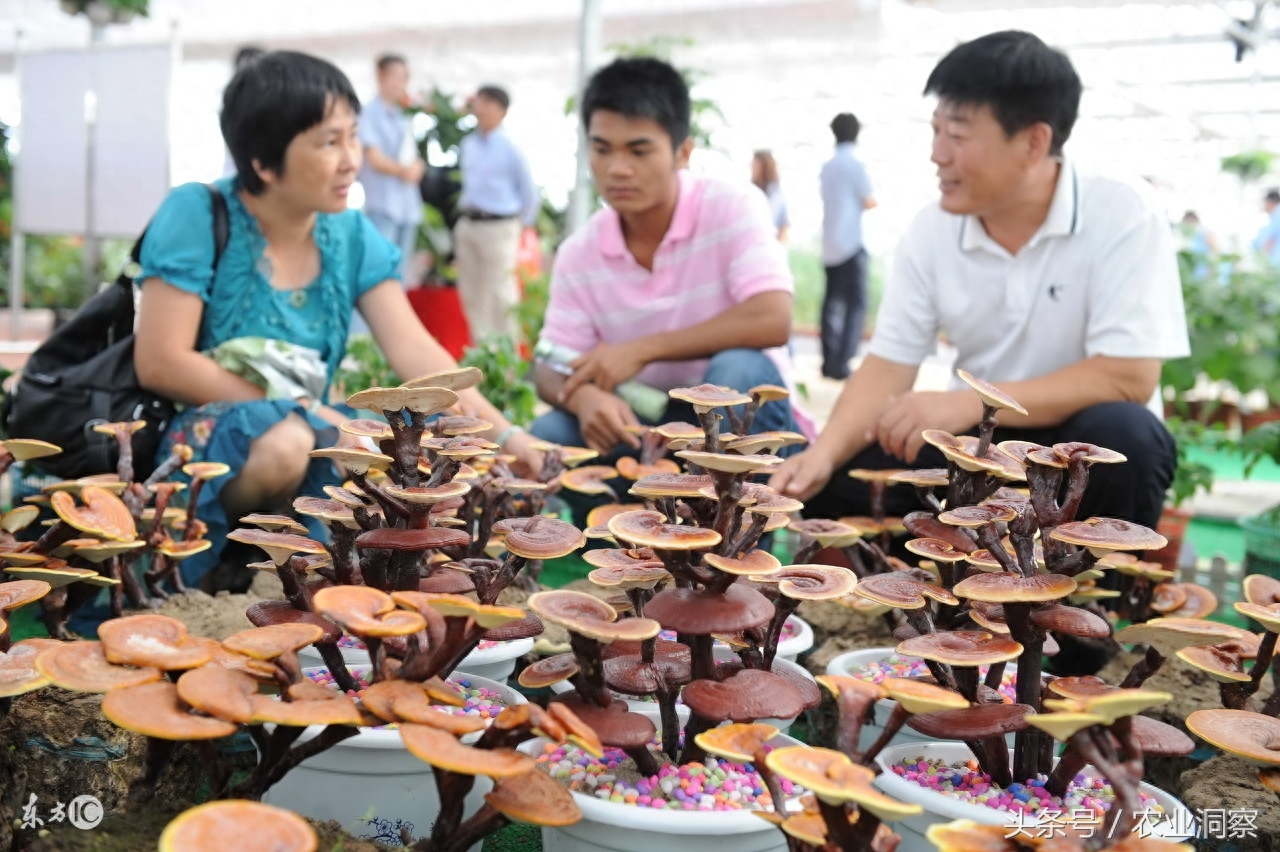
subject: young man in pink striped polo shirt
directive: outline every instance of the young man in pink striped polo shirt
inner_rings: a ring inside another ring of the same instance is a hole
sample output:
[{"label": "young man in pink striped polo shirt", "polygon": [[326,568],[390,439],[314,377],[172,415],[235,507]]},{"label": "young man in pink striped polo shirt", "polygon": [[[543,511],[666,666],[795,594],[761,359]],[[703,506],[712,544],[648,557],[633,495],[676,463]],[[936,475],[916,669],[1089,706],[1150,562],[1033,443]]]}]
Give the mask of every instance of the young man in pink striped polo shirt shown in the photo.
[{"label": "young man in pink striped polo shirt", "polygon": [[[556,408],[532,424],[534,436],[565,445],[585,445],[608,455],[639,444],[625,428],[643,420],[614,390],[632,378],[661,391],[705,382],[746,390],[758,384],[791,385],[791,365],[786,347],[790,333],[793,283],[783,247],[777,242],[765,197],[749,184],[738,186],[693,175],[685,170],[692,147],[689,91],[679,73],[667,63],[648,58],[619,59],[594,74],[583,96],[582,115],[590,146],[590,165],[597,190],[608,205],[560,247],[553,266],[550,298],[539,349],[551,344],[579,355],[568,364],[571,376],[540,361],[533,374],[541,397]],[[754,425],[758,431],[798,428],[792,408],[786,401],[763,405]],[[697,422],[690,406],[672,402],[657,420]]]}]

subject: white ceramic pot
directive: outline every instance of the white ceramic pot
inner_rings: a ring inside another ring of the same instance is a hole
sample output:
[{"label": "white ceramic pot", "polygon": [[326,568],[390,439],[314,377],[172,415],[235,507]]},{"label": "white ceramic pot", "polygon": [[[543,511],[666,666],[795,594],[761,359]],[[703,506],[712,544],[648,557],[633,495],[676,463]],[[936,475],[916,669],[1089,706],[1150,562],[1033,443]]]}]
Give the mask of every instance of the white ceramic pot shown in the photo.
[{"label": "white ceramic pot", "polygon": [[[903,839],[896,852],[935,852],[935,847],[926,837],[925,832],[930,825],[949,822],[958,819],[968,819],[980,824],[1008,827],[1012,830],[1031,829],[1040,822],[1033,817],[1015,817],[1010,813],[967,803],[953,797],[920,786],[893,773],[890,768],[901,761],[917,757],[940,758],[952,764],[973,759],[973,753],[961,743],[932,742],[923,744],[911,743],[889,747],[878,756],[875,761],[881,771],[874,784],[888,795],[905,802],[920,804],[925,809],[923,814],[895,822],[893,826]],[[1192,816],[1181,802],[1171,795],[1149,784],[1143,783],[1141,789],[1143,793],[1154,798],[1166,814],[1173,816],[1173,820],[1155,824],[1152,834],[1170,841],[1188,840],[1190,836],[1176,831],[1176,827],[1193,825]]]},{"label": "white ceramic pot", "polygon": [[[499,643],[495,646],[483,649],[477,648],[465,657],[456,669],[460,671],[505,684],[514,670],[516,659],[530,652],[534,643],[532,637]],[[338,646],[347,666],[369,666],[368,650],[362,648]],[[324,660],[314,646],[308,646],[298,651],[299,662],[303,667],[324,666]]]},{"label": "white ceramic pot", "polygon": [[[399,829],[406,824],[416,839],[428,835],[440,806],[432,767],[407,751],[397,730],[366,730],[303,762],[269,790],[262,800],[320,820],[336,819],[351,836],[401,846]],[[504,684],[456,672],[450,681],[466,680],[499,693],[509,706],[527,703],[522,694]],[[469,815],[482,806],[484,794],[493,788],[490,779],[481,776],[466,799],[465,814]],[[323,728],[313,725],[298,739],[301,743],[319,734]],[[482,844],[477,843],[469,852],[480,852]]]},{"label": "white ceramic pot", "polygon": [[[700,852],[784,852],[787,848],[786,836],[776,827],[748,811],[710,812],[658,810],[603,801],[597,797],[574,792],[572,796],[582,810],[583,818],[571,826],[542,829],[543,852],[650,852],[661,849],[687,850],[696,848]],[[541,754],[544,741],[539,739],[524,744],[520,748],[534,755]],[[776,747],[802,745],[797,740],[779,735],[770,743]]]},{"label": "white ceramic pot", "polygon": [[794,663],[799,655],[812,648],[814,641],[814,635],[811,627],[802,619],[795,615],[791,615],[786,622],[797,630],[796,634],[780,641],[776,652],[775,659],[784,659]]},{"label": "white ceramic pot", "polygon": [[[889,647],[880,647],[848,652],[837,656],[827,663],[826,671],[828,675],[849,675],[852,670],[878,662],[896,654],[896,649]],[[873,713],[873,721],[864,723],[859,735],[859,749],[864,751],[872,745],[881,734],[898,702],[889,699],[882,699],[876,703]],[[935,741],[904,725],[890,741],[890,746],[911,743],[922,743]],[[1018,669],[1014,663],[1006,664],[1006,673],[1014,673]],[[1013,746],[1013,734],[1006,736],[1007,745]],[[903,659],[915,659],[900,654]]]}]

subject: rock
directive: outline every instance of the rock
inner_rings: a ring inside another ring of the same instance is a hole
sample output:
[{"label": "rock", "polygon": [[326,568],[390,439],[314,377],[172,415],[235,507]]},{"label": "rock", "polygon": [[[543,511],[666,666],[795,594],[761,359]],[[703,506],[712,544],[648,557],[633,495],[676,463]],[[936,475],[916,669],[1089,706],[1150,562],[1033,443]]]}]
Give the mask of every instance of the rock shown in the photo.
[{"label": "rock", "polygon": [[1201,827],[1201,838],[1194,841],[1198,850],[1218,850],[1229,849],[1233,852],[1277,852],[1280,848],[1280,796],[1262,787],[1257,778],[1258,769],[1231,755],[1220,755],[1201,764],[1184,774],[1179,799],[1200,818],[1198,811],[1217,809],[1238,813],[1245,809],[1256,812],[1254,836],[1233,838],[1206,836],[1205,827]]},{"label": "rock", "polygon": [[886,646],[893,647],[897,644],[882,616],[868,616],[833,602],[816,602],[806,601],[798,608],[797,614],[809,624],[814,633],[814,650],[803,658],[802,663],[811,671],[817,674],[825,673],[826,664],[839,654],[858,649]]}]

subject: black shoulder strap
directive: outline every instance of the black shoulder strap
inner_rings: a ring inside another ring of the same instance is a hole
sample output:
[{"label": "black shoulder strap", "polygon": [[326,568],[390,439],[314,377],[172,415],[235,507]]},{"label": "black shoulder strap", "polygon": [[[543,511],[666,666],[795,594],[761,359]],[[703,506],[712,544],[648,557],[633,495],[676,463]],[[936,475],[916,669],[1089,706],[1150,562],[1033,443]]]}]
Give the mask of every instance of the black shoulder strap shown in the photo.
[{"label": "black shoulder strap", "polygon": [[[213,183],[204,184],[210,196],[213,225],[214,249],[212,268],[217,269],[223,252],[229,240],[229,212],[226,200],[219,189]],[[131,266],[135,267],[139,264],[142,246],[150,223],[133,245],[130,255]],[[132,279],[122,274],[121,281],[132,287]]]}]

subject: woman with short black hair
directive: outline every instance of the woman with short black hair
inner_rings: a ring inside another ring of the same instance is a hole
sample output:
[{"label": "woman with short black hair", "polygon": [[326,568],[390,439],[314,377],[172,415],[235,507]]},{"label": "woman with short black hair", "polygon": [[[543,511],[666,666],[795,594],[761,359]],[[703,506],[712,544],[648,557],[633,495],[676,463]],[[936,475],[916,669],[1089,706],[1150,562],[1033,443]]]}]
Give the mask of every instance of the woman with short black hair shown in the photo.
[{"label": "woman with short black hair", "polygon": [[[170,425],[160,453],[165,457],[175,442],[192,445],[196,459],[228,463],[232,474],[209,482],[200,494],[199,514],[215,547],[183,563],[185,580],[193,583],[218,563],[225,533],[245,512],[288,510],[295,494],[321,495],[323,486],[340,480],[330,462],[308,458],[309,450],[353,440],[335,429],[345,416],[326,404],[329,385],[344,355],[351,313],[358,308],[395,372],[406,379],[457,365],[420,324],[398,282],[399,253],[358,210],[347,210],[347,197],[362,159],[357,127],[360,103],[344,73],[326,61],[297,52],[268,53],[237,72],[225,91],[220,126],[240,174],[214,183],[229,208],[229,238],[215,267],[212,198],[205,187],[194,182],[174,189],[156,212],[144,240],[137,279],[142,289],[134,360],[143,386],[187,406]],[[527,438],[474,390],[461,393],[463,405],[494,425],[491,437],[526,464],[540,463]],[[264,351],[270,351],[278,380],[266,381],[260,367]]]}]

